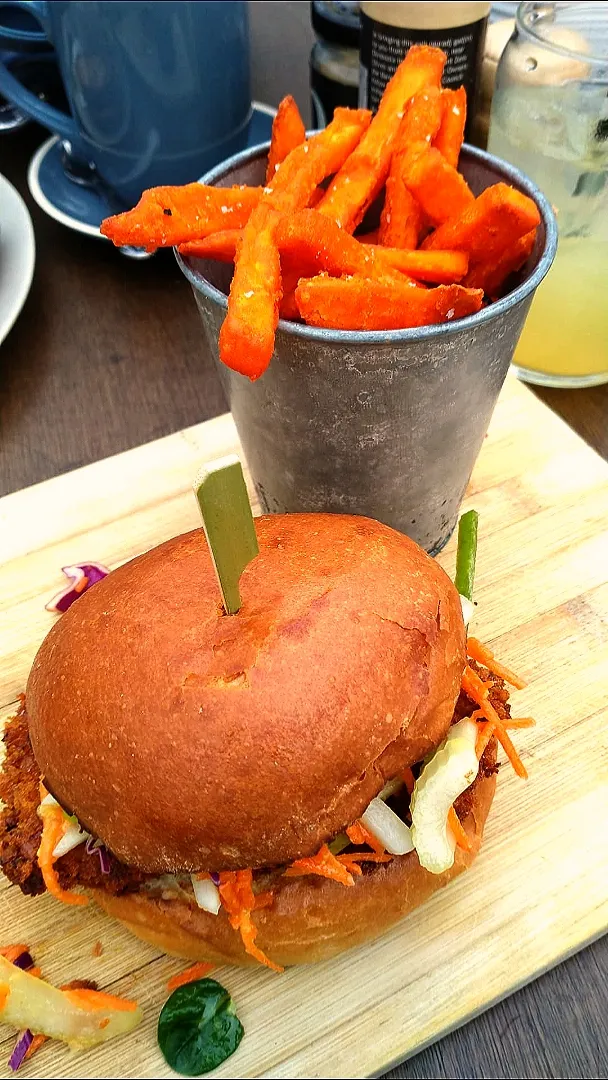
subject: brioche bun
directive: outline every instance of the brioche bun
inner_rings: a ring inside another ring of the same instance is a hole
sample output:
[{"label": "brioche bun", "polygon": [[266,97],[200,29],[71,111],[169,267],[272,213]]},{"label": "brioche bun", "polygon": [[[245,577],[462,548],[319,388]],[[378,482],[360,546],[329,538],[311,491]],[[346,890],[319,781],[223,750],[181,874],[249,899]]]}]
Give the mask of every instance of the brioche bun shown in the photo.
[{"label": "brioche bun", "polygon": [[[430,873],[421,867],[415,852],[393,859],[390,863],[370,865],[350,888],[317,876],[277,879],[273,885],[275,899],[272,906],[255,912],[253,918],[258,931],[255,942],[272,961],[283,966],[322,961],[379,936],[470,866],[479,849],[486,820],[495,793],[496,775],[479,775],[470,789],[463,825],[471,842],[471,852],[456,848],[454,867],[440,875]],[[100,907],[140,938],[167,953],[190,960],[244,966],[258,966],[258,961],[246,953],[240,935],[233,930],[223,909],[216,917],[180,900],[151,899],[141,893],[115,897],[103,889],[91,889],[91,894]],[[496,758],[496,742],[493,738],[486,754],[486,761],[492,765]]]},{"label": "brioche bun", "polygon": [[[55,624],[37,654],[26,689],[32,747],[49,791],[123,862],[153,874],[280,865],[311,854],[359,816],[388,779],[435,748],[449,730],[465,660],[465,634],[458,592],[441,568],[410,539],[373,520],[352,516],[312,514],[263,516],[256,521],[260,553],[241,575],[242,609],[234,617],[223,614],[212,561],[201,529],[179,536],[124,565],[86,592]],[[397,861],[376,878],[359,879],[357,895],[395,877],[383,901],[389,923],[409,900],[398,883],[408,864]],[[284,887],[277,916],[261,913],[260,926],[278,919],[286,934],[278,952],[289,954],[290,926],[311,885]],[[336,927],[354,901],[332,887],[339,897]],[[115,902],[134,912],[149,902],[132,898]],[[185,925],[206,926],[205,914],[184,915]],[[343,938],[357,929],[339,926]]]}]

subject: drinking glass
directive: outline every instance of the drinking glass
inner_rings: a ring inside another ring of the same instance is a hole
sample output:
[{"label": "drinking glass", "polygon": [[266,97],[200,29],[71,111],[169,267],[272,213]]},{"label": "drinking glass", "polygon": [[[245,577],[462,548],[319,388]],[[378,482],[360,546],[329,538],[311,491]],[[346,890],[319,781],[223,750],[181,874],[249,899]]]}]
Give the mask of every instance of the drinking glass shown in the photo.
[{"label": "drinking glass", "polygon": [[557,387],[582,387],[608,382],[608,3],[555,3],[529,2],[519,3],[514,33],[500,61],[492,107],[488,151],[514,164],[533,179],[553,205],[557,215],[559,235],[556,261],[537,291],[513,360],[518,376],[528,382]]}]

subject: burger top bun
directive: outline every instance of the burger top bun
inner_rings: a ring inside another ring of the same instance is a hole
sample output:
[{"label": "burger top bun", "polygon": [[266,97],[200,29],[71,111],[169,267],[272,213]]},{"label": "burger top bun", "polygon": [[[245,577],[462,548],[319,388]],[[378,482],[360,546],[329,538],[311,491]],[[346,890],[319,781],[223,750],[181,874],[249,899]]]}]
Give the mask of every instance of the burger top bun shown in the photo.
[{"label": "burger top bun", "polygon": [[53,627],[38,652],[28,681],[26,700],[33,749],[46,785],[60,803],[124,862],[152,873],[246,868],[285,863],[316,852],[322,843],[356,819],[389,778],[434,749],[448,731],[464,665],[465,635],[458,593],[441,568],[408,538],[372,520],[349,515],[271,515],[256,520],[260,552],[241,576],[242,607],[236,616],[225,615],[203,531],[180,535],[115,570],[78,599]]}]

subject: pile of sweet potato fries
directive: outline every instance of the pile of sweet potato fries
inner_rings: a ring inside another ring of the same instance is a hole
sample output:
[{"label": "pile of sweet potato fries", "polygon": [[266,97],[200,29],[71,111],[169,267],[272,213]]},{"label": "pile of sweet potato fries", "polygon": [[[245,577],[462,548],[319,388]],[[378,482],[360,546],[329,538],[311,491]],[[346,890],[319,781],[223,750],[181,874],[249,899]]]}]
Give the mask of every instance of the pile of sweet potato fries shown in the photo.
[{"label": "pile of sweet potato fries", "polygon": [[[145,191],[134,210],[105,220],[100,230],[117,245],[140,245],[149,250],[174,244],[183,255],[235,263],[226,318],[219,334],[220,357],[228,366],[256,380],[271,361],[279,317],[337,330],[388,330],[451,321],[473,313],[500,294],[510,274],[519,269],[532,252],[540,216],[534,201],[506,184],[498,182],[475,197],[457,167],[466,119],[465,90],[440,89],[445,55],[440,49],[413,45],[388,84],[375,117],[366,110],[337,108],[329,126],[308,139],[294,99],[284,98],[274,120],[265,187],[213,187],[194,183],[179,187],[159,187]],[[384,188],[384,199],[378,230],[372,233],[353,235]]]}]

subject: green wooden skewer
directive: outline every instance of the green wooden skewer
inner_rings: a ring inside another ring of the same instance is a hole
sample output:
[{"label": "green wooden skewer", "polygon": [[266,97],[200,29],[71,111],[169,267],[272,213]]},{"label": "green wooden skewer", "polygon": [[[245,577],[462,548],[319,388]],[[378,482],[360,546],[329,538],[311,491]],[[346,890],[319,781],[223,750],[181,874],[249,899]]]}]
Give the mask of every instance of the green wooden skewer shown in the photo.
[{"label": "green wooden skewer", "polygon": [[477,511],[471,510],[461,516],[459,523],[456,563],[455,585],[459,593],[472,602],[477,549],[478,515]]},{"label": "green wooden skewer", "polygon": [[239,582],[243,570],[259,551],[254,522],[240,461],[234,454],[224,458],[204,464],[194,482],[194,489],[201,514],[206,537],[215,569],[226,614],[236,614],[241,606]]}]

